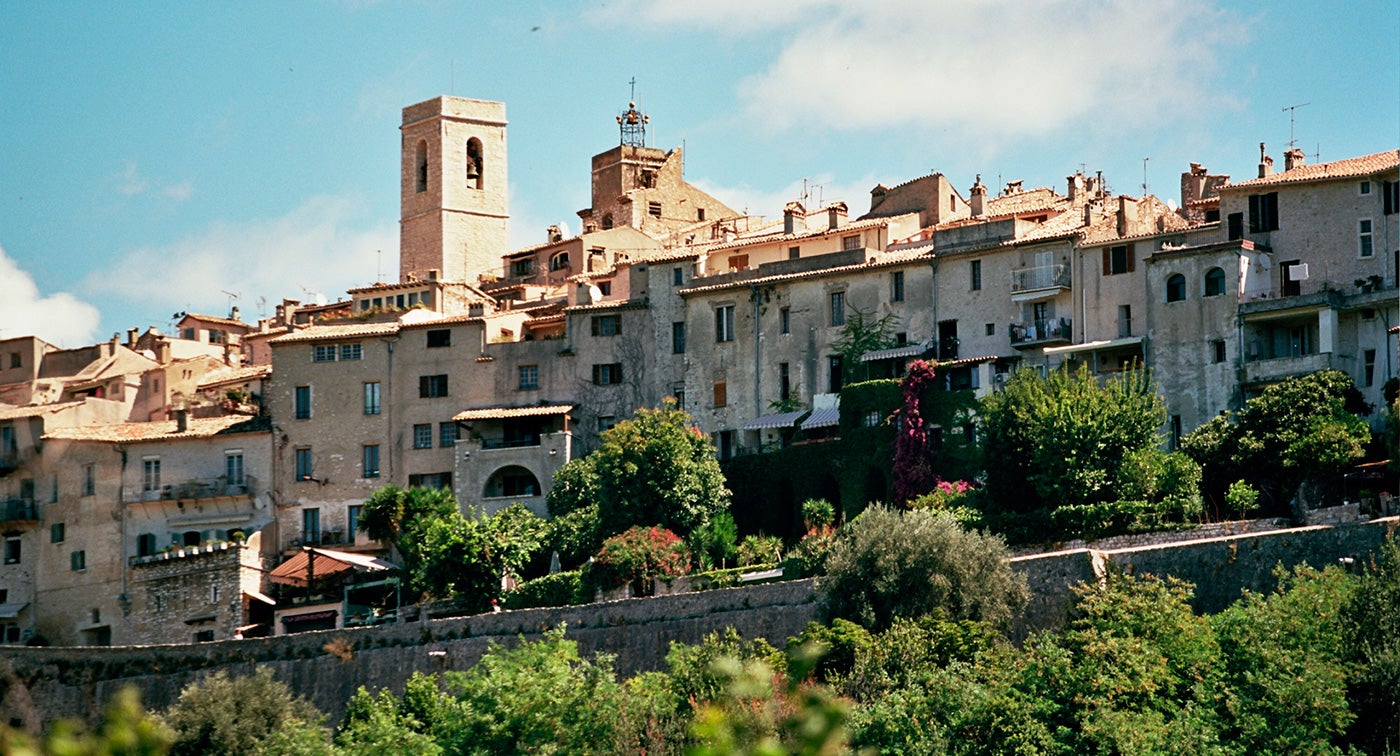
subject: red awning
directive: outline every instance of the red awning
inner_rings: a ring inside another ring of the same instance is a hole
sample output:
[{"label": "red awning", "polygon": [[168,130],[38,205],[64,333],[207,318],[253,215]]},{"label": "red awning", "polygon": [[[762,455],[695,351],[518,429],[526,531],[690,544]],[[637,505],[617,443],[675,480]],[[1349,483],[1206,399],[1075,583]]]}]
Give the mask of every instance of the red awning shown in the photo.
[{"label": "red awning", "polygon": [[316,548],[304,548],[302,551],[289,558],[269,573],[269,578],[274,582],[286,585],[305,586],[310,569],[313,581],[354,570],[375,571],[391,569],[393,565],[382,560],[366,555]]}]

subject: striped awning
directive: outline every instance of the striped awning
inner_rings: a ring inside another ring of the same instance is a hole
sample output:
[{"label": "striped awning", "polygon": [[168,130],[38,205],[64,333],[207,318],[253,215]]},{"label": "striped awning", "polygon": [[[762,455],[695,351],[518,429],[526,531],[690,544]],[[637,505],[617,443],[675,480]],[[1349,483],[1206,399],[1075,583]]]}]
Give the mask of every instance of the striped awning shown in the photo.
[{"label": "striped awning", "polygon": [[367,555],[316,548],[306,548],[288,559],[269,573],[269,578],[274,582],[287,585],[300,586],[306,585],[308,569],[312,573],[311,578],[315,580],[357,569],[361,570],[376,571],[391,569],[393,565],[387,562]]},{"label": "striped awning", "polygon": [[504,419],[528,417],[562,415],[567,414],[573,410],[573,405],[538,405],[540,406],[482,408],[465,410],[453,416],[452,420],[461,422],[479,420]]},{"label": "striped awning", "polygon": [[1043,350],[1045,354],[1061,354],[1097,351],[1122,347],[1140,345],[1144,338],[1140,336],[1115,339],[1095,341],[1059,347],[1048,347]]},{"label": "striped awning", "polygon": [[817,428],[830,427],[839,425],[840,413],[839,408],[817,409],[801,424],[802,429],[807,430]]},{"label": "striped awning", "polygon": [[791,428],[797,420],[806,414],[807,410],[799,410],[797,411],[766,415],[756,418],[743,426],[742,430],[756,430],[786,428]]},{"label": "striped awning", "polygon": [[909,344],[907,345],[867,352],[861,355],[859,359],[863,362],[919,356],[927,349],[921,344]]}]

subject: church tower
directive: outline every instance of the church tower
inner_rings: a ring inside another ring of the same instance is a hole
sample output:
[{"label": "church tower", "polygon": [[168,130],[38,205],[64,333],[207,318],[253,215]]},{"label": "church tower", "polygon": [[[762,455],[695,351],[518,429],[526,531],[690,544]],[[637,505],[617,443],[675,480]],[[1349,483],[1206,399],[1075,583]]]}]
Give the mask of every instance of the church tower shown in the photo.
[{"label": "church tower", "polygon": [[505,103],[443,96],[403,108],[401,131],[401,194],[400,281],[435,279],[474,282],[481,273],[498,272],[502,255],[508,251],[508,198]]}]

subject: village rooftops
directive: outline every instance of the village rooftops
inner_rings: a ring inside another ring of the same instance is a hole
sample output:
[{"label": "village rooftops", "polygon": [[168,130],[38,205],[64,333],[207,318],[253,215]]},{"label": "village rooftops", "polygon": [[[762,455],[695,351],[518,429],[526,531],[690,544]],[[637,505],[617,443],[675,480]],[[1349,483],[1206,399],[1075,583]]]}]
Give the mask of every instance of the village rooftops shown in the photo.
[{"label": "village rooftops", "polygon": [[270,431],[272,420],[268,417],[223,416],[210,418],[187,418],[185,431],[181,431],[177,420],[110,424],[56,429],[45,434],[42,438],[48,440],[90,441],[113,443],[134,443],[203,438],[242,433],[266,433]]},{"label": "village rooftops", "polygon": [[84,404],[84,400],[77,400],[48,404],[20,406],[14,406],[0,405],[0,421],[21,419],[31,417],[36,417],[46,414],[52,414]]},{"label": "village rooftops", "polygon": [[1389,151],[1336,161],[1297,166],[1287,170],[1262,177],[1239,182],[1227,183],[1221,187],[1221,191],[1258,188],[1286,184],[1333,180],[1373,175],[1400,168],[1400,150]]},{"label": "village rooftops", "polygon": [[269,344],[278,345],[329,340],[339,340],[385,336],[393,335],[399,331],[401,324],[396,322],[359,323],[328,325],[315,325],[298,329],[270,340]]},{"label": "village rooftops", "polygon": [[197,390],[203,390],[220,386],[234,384],[240,384],[248,381],[269,377],[272,372],[272,365],[255,365],[221,370],[207,374],[197,385]]}]

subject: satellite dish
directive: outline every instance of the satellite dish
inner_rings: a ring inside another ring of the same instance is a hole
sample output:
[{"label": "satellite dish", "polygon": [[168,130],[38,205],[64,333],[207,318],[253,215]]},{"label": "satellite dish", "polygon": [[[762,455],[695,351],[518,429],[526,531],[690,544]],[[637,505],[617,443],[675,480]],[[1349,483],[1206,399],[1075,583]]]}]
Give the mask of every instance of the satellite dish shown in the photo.
[{"label": "satellite dish", "polygon": [[589,301],[590,304],[600,302],[604,296],[600,288],[594,284],[589,284],[587,289]]}]

